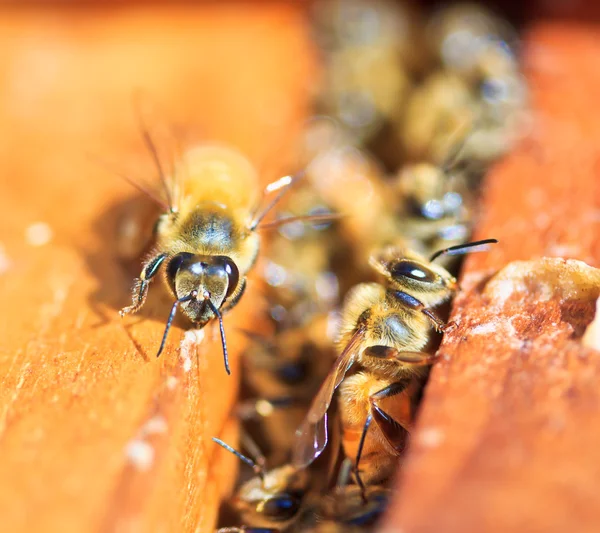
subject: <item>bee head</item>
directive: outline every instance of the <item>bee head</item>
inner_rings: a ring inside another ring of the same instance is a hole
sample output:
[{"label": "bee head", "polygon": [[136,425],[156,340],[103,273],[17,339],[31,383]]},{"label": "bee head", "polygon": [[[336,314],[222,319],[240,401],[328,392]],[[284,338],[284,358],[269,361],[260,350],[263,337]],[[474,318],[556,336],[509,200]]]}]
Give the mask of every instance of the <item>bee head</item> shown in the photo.
[{"label": "bee head", "polygon": [[257,476],[248,481],[241,487],[235,500],[238,508],[245,519],[263,527],[267,527],[274,524],[284,525],[295,518],[302,507],[303,499],[308,483],[308,476],[305,470],[300,471],[289,465],[284,465],[266,472],[262,478]]},{"label": "bee head", "polygon": [[442,267],[428,261],[412,251],[391,247],[370,257],[370,264],[385,277],[393,289],[402,291],[416,298],[428,307],[437,305],[444,302],[452,296],[457,286],[456,279]]},{"label": "bee head", "polygon": [[182,305],[182,309],[193,322],[203,324],[215,317],[213,308],[220,309],[227,298],[232,296],[239,284],[239,271],[232,259],[226,256],[218,256],[198,255],[186,252],[179,252],[169,262],[166,269],[166,274],[169,285],[174,295],[178,299],[197,291],[198,297]]}]

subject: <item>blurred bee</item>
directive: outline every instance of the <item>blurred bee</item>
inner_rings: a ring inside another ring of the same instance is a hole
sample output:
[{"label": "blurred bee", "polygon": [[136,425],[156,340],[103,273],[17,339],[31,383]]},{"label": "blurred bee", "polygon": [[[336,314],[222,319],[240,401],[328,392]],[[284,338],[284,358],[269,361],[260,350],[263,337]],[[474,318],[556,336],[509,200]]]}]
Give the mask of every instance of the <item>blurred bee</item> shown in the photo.
[{"label": "blurred bee", "polygon": [[[464,166],[459,160],[463,149],[469,138],[467,135],[453,150],[441,165],[426,162],[406,164],[400,170],[388,183],[397,202],[395,207],[399,231],[403,236],[408,247],[413,249],[423,255],[430,255],[436,250],[462,244],[468,240],[473,222],[474,212],[474,198],[470,188]],[[441,259],[441,263],[446,269],[452,264],[453,256],[444,255]]]},{"label": "blurred bee", "polygon": [[323,52],[324,74],[318,97],[319,112],[332,116],[342,124],[355,140],[363,141],[373,136],[401,103],[411,85],[411,79],[407,67],[418,63],[417,57],[422,48],[417,45],[418,12],[406,4],[381,0],[322,0],[314,4],[313,16],[316,39]]},{"label": "blurred bee", "polygon": [[345,294],[349,288],[365,278],[370,272],[365,252],[397,239],[398,231],[398,219],[394,211],[396,194],[390,194],[381,165],[366,151],[357,147],[343,129],[331,119],[319,117],[312,120],[305,137],[306,150],[305,165],[307,180],[324,200],[335,212],[350,213],[352,215],[340,219],[336,227],[337,233],[346,245],[344,254],[339,254],[341,260],[337,262],[335,271],[337,275],[340,293]]},{"label": "blurred bee", "polygon": [[[384,400],[410,391],[415,382],[424,378],[435,357],[423,351],[429,342],[431,327],[442,332],[446,324],[431,310],[452,298],[457,286],[456,279],[443,268],[431,262],[445,254],[461,254],[481,248],[498,241],[488,239],[445,249],[433,255],[429,261],[413,251],[389,247],[371,257],[370,263],[385,280],[385,285],[377,283],[361,283],[347,294],[342,313],[340,343],[341,353],[314,400],[303,424],[298,428],[292,463],[299,468],[311,464],[324,450],[328,441],[327,413],[336,390],[346,377],[339,401],[342,417],[344,448],[350,449],[358,441],[356,461],[360,460],[363,450],[369,455],[370,469],[367,480],[379,480],[389,475],[391,462],[386,460],[392,451],[396,456],[405,444],[410,410],[393,401],[393,413],[387,412],[383,406]],[[346,379],[349,371],[356,364],[360,369]],[[369,441],[365,442],[370,426]]]},{"label": "blurred bee", "polygon": [[346,458],[341,465],[336,486],[331,494],[327,494],[321,499],[315,512],[316,518],[316,524],[309,530],[318,533],[329,533],[364,532],[370,529],[376,524],[386,508],[390,498],[390,490],[378,485],[365,486],[358,470],[354,468],[354,474],[358,485],[349,485],[350,475],[353,469],[352,461]]},{"label": "blurred bee", "polygon": [[335,325],[335,317],[327,312],[311,316],[306,324],[285,329],[276,333],[271,340],[248,332],[251,342],[242,359],[243,371],[243,389],[246,398],[237,407],[237,412],[242,421],[252,423],[246,425],[253,438],[258,441],[262,450],[267,454],[270,465],[279,465],[288,460],[294,439],[294,431],[302,420],[311,401],[328,372],[335,355],[332,338]]},{"label": "blurred bee", "polygon": [[264,228],[274,228],[292,221],[283,219],[262,223],[264,218],[298,177],[286,176],[267,186],[265,194],[275,193],[267,206],[260,210],[258,179],[256,171],[250,162],[234,149],[216,145],[205,145],[190,150],[184,154],[170,176],[166,173],[150,134],[144,129],[144,140],[155,162],[162,185],[162,193],[158,194],[140,187],[164,209],[155,224],[153,249],[145,261],[140,275],[133,287],[132,304],[120,311],[121,316],[138,311],[145,303],[151,281],[161,272],[167,288],[175,300],[171,310],[157,355],[163,350],[169,330],[178,308],[200,329],[214,318],[218,320],[223,350],[225,369],[230,373],[222,314],[235,307],[246,289],[246,276],[256,260],[260,242],[257,231]]},{"label": "blurred bee", "polygon": [[241,486],[232,503],[237,510],[244,525],[237,527],[225,527],[218,529],[217,533],[272,533],[309,531],[332,532],[353,531],[360,526],[362,532],[365,526],[373,525],[381,515],[387,504],[389,497],[389,490],[376,486],[367,487],[361,482],[359,486],[348,484],[352,467],[349,459],[343,462],[339,472],[337,484],[332,493],[323,494],[310,486],[307,471],[288,465],[266,471],[264,457],[256,450],[258,454],[253,461],[219,439],[213,438],[215,442],[236,455],[256,472],[256,476]]},{"label": "blurred bee", "polygon": [[480,4],[464,2],[445,6],[435,12],[431,17],[425,29],[426,37],[430,52],[438,63],[468,80],[472,80],[495,73],[507,72],[516,68],[516,57],[519,41],[515,28],[507,21]]},{"label": "blurred bee", "polygon": [[288,464],[268,471],[265,465],[266,461],[263,455],[252,441],[246,438],[245,446],[252,448],[254,459],[247,457],[219,439],[213,438],[215,442],[235,455],[254,470],[256,475],[240,487],[231,503],[239,515],[241,522],[246,525],[239,527],[227,527],[219,529],[218,533],[238,532],[259,533],[266,531],[288,531],[290,526],[296,521],[303,507],[305,498],[310,488],[310,479],[308,471],[304,469],[300,469]]},{"label": "blurred bee", "polygon": [[427,41],[434,59],[441,68],[432,73],[411,95],[408,101],[401,136],[411,158],[428,159],[435,162],[447,151],[447,134],[457,122],[467,120],[472,131],[462,155],[464,159],[485,165],[505,153],[517,137],[526,98],[525,80],[520,73],[517,55],[518,41],[514,28],[507,22],[480,5],[464,3],[442,8],[434,14],[426,28]]},{"label": "blurred bee", "polygon": [[[339,304],[339,281],[335,272],[337,264],[344,252],[344,241],[339,225],[328,222],[305,223],[298,221],[283,226],[271,235],[265,253],[258,265],[262,277],[267,283],[265,294],[270,307],[271,318],[276,322],[279,329],[301,326],[317,314],[329,311]],[[304,213],[316,216],[325,215],[334,216],[333,211],[319,196],[306,180],[297,186],[292,199],[280,207],[280,216],[292,218]]]},{"label": "blurred bee", "polygon": [[396,117],[395,128],[397,138],[404,151],[405,158],[411,161],[425,161],[439,164],[452,149],[456,133],[474,129],[477,113],[477,102],[469,86],[459,75],[443,70],[436,70],[428,75],[409,95],[401,114]]}]

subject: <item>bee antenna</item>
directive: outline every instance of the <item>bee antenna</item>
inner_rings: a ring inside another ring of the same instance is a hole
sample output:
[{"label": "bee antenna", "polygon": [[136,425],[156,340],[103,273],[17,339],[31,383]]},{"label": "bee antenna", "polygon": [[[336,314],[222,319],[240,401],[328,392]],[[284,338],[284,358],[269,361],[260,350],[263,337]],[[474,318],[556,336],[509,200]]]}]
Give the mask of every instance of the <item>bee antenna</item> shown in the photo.
[{"label": "bee antenna", "polygon": [[180,304],[191,300],[197,298],[198,293],[195,289],[187,295],[175,301],[172,307],[165,329],[159,349],[156,356],[158,358],[161,354],[164,348],[169,331],[175,316],[178,308]]},{"label": "bee antenna", "polygon": [[232,447],[220,439],[213,437],[212,440],[236,456],[242,461],[251,467],[260,478],[264,481],[264,467],[243,454]]},{"label": "bee antenna", "polygon": [[494,244],[498,243],[498,239],[484,239],[450,247],[436,252],[430,257],[430,262],[432,262],[441,256],[446,255],[452,256],[455,255],[462,255],[474,252],[485,251],[489,249],[489,244]]},{"label": "bee antenna", "polygon": [[172,196],[163,166],[158,155],[158,151],[142,115],[140,104],[139,94],[134,96],[134,105],[143,141],[149,151],[158,171],[159,177],[165,193],[168,204],[169,210],[173,211],[174,206]]},{"label": "bee antenna", "polygon": [[268,194],[268,192],[278,191],[275,196],[259,214],[255,215],[250,225],[250,230],[255,231],[262,220],[281,199],[285,195],[289,188],[305,175],[304,170],[294,175],[288,175],[283,177],[268,185],[265,190]]},{"label": "bee antenna", "polygon": [[211,309],[218,319],[221,339],[223,351],[224,363],[225,369],[227,374],[230,375],[231,373],[228,358],[228,352],[223,321],[222,315],[218,309],[211,300],[208,295],[205,300]]}]

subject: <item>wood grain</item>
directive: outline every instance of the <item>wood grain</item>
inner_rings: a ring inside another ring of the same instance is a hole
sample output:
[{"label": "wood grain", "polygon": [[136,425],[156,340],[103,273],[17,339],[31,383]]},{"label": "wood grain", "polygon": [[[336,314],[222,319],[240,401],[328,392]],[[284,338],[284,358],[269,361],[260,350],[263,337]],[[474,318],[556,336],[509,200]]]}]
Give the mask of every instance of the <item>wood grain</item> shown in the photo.
[{"label": "wood grain", "polygon": [[243,342],[235,327],[247,323],[256,306],[249,297],[226,319],[233,356],[233,377],[227,378],[223,370],[219,344],[209,343],[213,330],[199,347],[189,344],[189,362],[177,352],[182,328],[177,327],[159,361],[153,357],[169,311],[158,302],[147,312],[121,322],[115,310],[127,303],[133,273],[116,259],[115,232],[131,193],[129,187],[88,160],[89,152],[127,163],[132,154],[143,154],[131,102],[135,89],[142,89],[165,108],[168,118],[196,129],[198,138],[215,139],[237,146],[259,164],[282,164],[284,142],[297,132],[308,101],[308,90],[314,71],[301,8],[290,4],[210,4],[200,6],[150,7],[4,9],[0,13],[0,198],[0,295],[2,317],[0,321],[0,511],[3,531],[73,532],[94,531],[210,531],[214,524],[220,493],[232,488],[235,459],[209,442],[214,434],[235,441],[235,427],[226,420],[236,393],[239,370],[235,356]]},{"label": "wood grain", "polygon": [[399,493],[382,531],[412,533],[442,531],[446,533],[599,531],[600,513],[596,498],[600,490],[600,453],[596,444],[600,438],[600,354],[581,345],[583,326],[594,318],[595,300],[580,302],[563,296],[541,297],[545,292],[531,288],[490,298],[488,278],[510,261],[546,256],[576,258],[595,266],[600,265],[599,213],[600,203],[600,125],[597,102],[600,91],[600,72],[597,67],[600,47],[597,30],[582,24],[538,23],[525,36],[524,61],[531,92],[530,129],[520,146],[491,172],[487,181],[477,238],[495,237],[501,241],[490,253],[473,255],[467,260],[461,283],[464,292],[457,298],[451,319],[454,325],[440,347],[440,362],[434,366],[410,452],[398,483]]}]

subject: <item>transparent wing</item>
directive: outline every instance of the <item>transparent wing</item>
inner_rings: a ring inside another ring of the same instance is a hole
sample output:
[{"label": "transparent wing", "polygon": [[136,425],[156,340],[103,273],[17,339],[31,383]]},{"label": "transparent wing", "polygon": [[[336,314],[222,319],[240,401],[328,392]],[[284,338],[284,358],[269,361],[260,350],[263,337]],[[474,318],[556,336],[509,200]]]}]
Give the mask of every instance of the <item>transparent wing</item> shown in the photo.
[{"label": "transparent wing", "polygon": [[327,411],[330,405],[335,391],[342,381],[349,369],[355,362],[360,344],[363,339],[365,330],[361,327],[357,329],[344,349],[335,362],[333,368],[326,378],[312,403],[306,418],[296,432],[296,441],[293,453],[293,464],[298,467],[304,468],[313,462],[322,452],[328,442],[327,425]]},{"label": "transparent wing", "polygon": [[298,468],[306,468],[320,455],[327,445],[328,439],[328,417],[326,412],[322,418],[313,424],[306,418],[296,432],[297,439],[293,450],[292,459],[292,464]]}]

